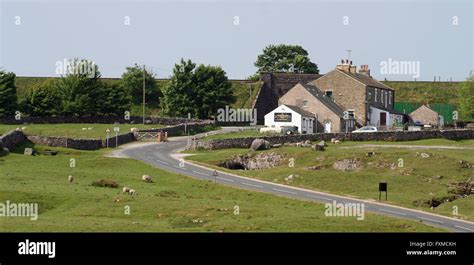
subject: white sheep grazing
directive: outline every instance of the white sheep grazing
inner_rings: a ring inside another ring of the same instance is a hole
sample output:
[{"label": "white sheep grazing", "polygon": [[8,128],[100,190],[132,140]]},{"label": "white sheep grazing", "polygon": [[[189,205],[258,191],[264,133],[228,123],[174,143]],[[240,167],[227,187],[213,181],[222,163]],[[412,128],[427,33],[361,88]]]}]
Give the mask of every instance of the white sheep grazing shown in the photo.
[{"label": "white sheep grazing", "polygon": [[129,187],[123,187],[123,191],[122,189],[123,193],[129,193],[130,189]]},{"label": "white sheep grazing", "polygon": [[130,188],[129,193],[131,196],[135,196],[139,194],[135,191],[137,190],[131,189]]},{"label": "white sheep grazing", "polygon": [[152,180],[151,176],[147,175],[143,175],[142,178],[143,181],[149,183],[153,182],[152,181]]},{"label": "white sheep grazing", "polygon": [[82,130],[87,130],[87,128],[82,128]]},{"label": "white sheep grazing", "polygon": [[68,182],[71,183],[74,181],[74,177],[71,175],[69,175],[68,178]]}]

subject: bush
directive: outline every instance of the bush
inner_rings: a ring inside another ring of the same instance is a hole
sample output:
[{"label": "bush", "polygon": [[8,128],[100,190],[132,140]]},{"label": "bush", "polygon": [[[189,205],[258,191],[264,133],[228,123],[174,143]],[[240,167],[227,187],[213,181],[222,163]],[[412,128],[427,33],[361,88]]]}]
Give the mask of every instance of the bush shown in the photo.
[{"label": "bush", "polygon": [[102,179],[98,181],[94,181],[91,185],[97,187],[103,187],[114,188],[118,188],[118,183],[116,181],[110,180],[109,180]]}]

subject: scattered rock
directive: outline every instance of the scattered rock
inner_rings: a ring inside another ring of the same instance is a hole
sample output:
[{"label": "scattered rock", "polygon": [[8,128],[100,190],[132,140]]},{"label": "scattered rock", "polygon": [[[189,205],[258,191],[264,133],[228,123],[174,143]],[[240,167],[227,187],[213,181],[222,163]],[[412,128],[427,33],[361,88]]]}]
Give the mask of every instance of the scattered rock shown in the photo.
[{"label": "scattered rock", "polygon": [[267,141],[263,139],[254,139],[251,145],[251,149],[255,151],[258,150],[266,150],[270,148],[270,143]]},{"label": "scattered rock", "polygon": [[304,140],[304,144],[311,144],[311,141],[310,140],[306,140],[305,142]]},{"label": "scattered rock", "polygon": [[376,155],[376,152],[367,152],[366,155],[367,157],[371,157]]},{"label": "scattered rock", "polygon": [[24,155],[28,155],[31,156],[35,154],[35,152],[33,148],[25,148],[24,151]]},{"label": "scattered rock", "polygon": [[282,144],[274,144],[270,147],[273,148],[278,148],[282,147]]},{"label": "scattered rock", "polygon": [[443,178],[443,176],[437,175],[430,177],[433,179],[439,179]]},{"label": "scattered rock", "polygon": [[333,168],[340,171],[351,171],[358,170],[362,168],[361,162],[357,158],[353,158],[351,159],[344,159],[336,161],[333,165]]},{"label": "scattered rock", "polygon": [[339,144],[340,142],[340,140],[336,140],[335,139],[334,144]]},{"label": "scattered rock", "polygon": [[320,165],[316,166],[312,166],[305,168],[308,170],[320,170],[324,168],[324,166],[323,165]]},{"label": "scattered rock", "polygon": [[318,143],[318,144],[312,146],[312,149],[316,151],[325,151],[325,147],[324,144],[322,144]]},{"label": "scattered rock", "polygon": [[47,149],[43,151],[43,155],[53,156],[57,155],[58,151],[54,151]]},{"label": "scattered rock", "polygon": [[71,183],[74,181],[74,177],[71,175],[69,175],[68,178],[68,182]]},{"label": "scattered rock", "polygon": [[229,169],[239,169],[252,170],[272,168],[276,166],[280,165],[283,159],[284,155],[273,152],[267,153],[260,153],[253,157],[250,155],[239,155],[235,156],[230,159],[223,162],[218,165]]},{"label": "scattered rock", "polygon": [[5,147],[2,148],[3,152],[9,153],[9,149]]},{"label": "scattered rock", "polygon": [[462,160],[460,160],[459,163],[461,168],[466,168],[468,169],[473,167],[473,165],[466,161]]}]

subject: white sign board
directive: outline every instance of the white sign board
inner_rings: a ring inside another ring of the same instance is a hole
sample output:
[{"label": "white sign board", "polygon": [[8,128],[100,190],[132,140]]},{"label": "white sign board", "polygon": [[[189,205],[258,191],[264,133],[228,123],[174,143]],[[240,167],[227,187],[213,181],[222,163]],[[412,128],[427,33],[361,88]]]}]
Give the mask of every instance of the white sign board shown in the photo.
[{"label": "white sign board", "polygon": [[120,128],[118,127],[114,127],[114,132],[119,132],[120,130]]}]

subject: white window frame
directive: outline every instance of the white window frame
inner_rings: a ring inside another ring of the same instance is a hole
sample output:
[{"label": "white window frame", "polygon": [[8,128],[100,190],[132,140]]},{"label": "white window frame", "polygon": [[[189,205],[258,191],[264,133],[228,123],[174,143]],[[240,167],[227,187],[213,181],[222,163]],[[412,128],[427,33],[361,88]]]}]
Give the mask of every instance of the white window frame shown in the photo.
[{"label": "white window frame", "polygon": [[375,87],[374,94],[374,102],[377,102],[378,89],[376,88]]}]

